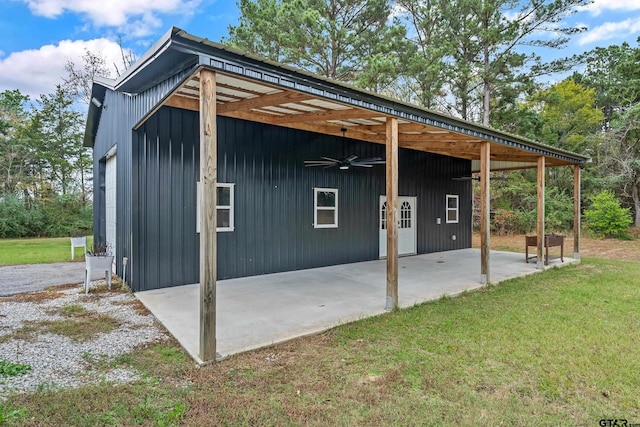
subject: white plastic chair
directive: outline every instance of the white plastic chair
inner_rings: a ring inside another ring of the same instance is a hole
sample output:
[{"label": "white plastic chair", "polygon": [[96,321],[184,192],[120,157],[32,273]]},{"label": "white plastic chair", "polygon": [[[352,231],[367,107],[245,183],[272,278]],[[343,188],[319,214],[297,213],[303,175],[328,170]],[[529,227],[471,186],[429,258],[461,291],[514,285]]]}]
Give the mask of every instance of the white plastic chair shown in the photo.
[{"label": "white plastic chair", "polygon": [[82,247],[84,248],[84,252],[86,255],[87,249],[86,237],[82,236],[84,237],[72,237],[70,238],[71,242],[71,259],[74,260],[74,249],[77,247]]}]

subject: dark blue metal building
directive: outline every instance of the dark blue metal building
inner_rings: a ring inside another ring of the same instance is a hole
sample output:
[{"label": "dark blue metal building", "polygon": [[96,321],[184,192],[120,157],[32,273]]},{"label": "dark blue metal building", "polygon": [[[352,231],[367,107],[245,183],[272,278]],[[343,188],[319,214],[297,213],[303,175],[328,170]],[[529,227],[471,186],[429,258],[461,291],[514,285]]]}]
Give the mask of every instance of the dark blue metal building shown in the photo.
[{"label": "dark blue metal building", "polygon": [[[199,282],[198,182],[199,178],[199,70],[205,67],[217,71],[217,200],[217,276],[224,279],[377,259],[385,255],[385,165],[357,166],[357,159],[385,157],[384,125],[390,116],[399,122],[398,200],[400,253],[407,255],[471,247],[472,211],[471,180],[462,180],[478,170],[479,144],[489,141],[492,145],[492,170],[535,167],[537,156],[546,156],[549,167],[585,163],[586,158],[354,88],[232,50],[173,28],[118,80],[99,79],[94,84],[84,143],[94,149],[94,240],[108,242],[115,255],[116,274],[125,275],[135,291]],[[305,167],[305,160],[338,159],[334,167]],[[358,156],[353,164],[344,160]]]}]

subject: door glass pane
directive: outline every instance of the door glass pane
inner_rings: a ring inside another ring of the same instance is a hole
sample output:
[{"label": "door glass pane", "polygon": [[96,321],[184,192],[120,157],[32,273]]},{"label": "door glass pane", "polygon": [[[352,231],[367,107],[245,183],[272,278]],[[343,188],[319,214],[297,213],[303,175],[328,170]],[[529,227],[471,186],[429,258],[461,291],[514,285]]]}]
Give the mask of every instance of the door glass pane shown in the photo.
[{"label": "door glass pane", "polygon": [[457,210],[448,210],[447,213],[447,220],[451,222],[453,222],[457,221]]},{"label": "door glass pane", "polygon": [[322,225],[326,225],[335,224],[335,210],[331,209],[329,210],[318,210],[317,213],[317,224]]},{"label": "door glass pane", "polygon": [[448,208],[453,208],[453,209],[457,208],[457,202],[458,202],[457,198],[453,197],[448,197]]},{"label": "door glass pane", "polygon": [[322,191],[318,191],[317,194],[317,206],[322,207],[335,207],[336,205],[335,201],[336,193],[332,192]]},{"label": "door glass pane", "polygon": [[217,187],[217,204],[220,206],[230,206],[230,196],[231,188],[229,187]]},{"label": "door glass pane", "polygon": [[386,229],[386,216],[387,204],[388,203],[384,202],[381,209],[381,229],[384,230]]},{"label": "door glass pane", "polygon": [[219,208],[217,211],[217,227],[222,228],[226,228],[230,227],[230,209]]},{"label": "door glass pane", "polygon": [[411,228],[411,207],[410,203],[406,201],[402,203],[401,208],[401,215],[400,228]]}]

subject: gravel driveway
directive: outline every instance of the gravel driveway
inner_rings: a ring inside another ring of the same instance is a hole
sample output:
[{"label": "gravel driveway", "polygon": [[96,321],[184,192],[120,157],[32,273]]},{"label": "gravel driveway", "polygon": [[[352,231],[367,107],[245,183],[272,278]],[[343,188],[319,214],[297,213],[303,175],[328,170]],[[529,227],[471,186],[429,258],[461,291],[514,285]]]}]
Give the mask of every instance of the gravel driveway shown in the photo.
[{"label": "gravel driveway", "polygon": [[[38,294],[29,294],[0,299],[0,360],[29,365],[31,370],[23,375],[5,377],[0,382],[0,400],[13,393],[22,393],[45,389],[56,389],[104,382],[115,383],[134,381],[140,379],[140,374],[130,369],[115,368],[95,369],[103,360],[114,360],[117,356],[131,352],[136,347],[155,342],[167,340],[169,336],[148,312],[139,310],[139,303],[133,294],[120,291],[115,291],[84,294],[82,286],[78,285],[68,289],[64,288],[41,294],[48,297],[38,298]],[[87,340],[76,342],[66,336],[43,331],[44,327],[38,325],[42,323],[71,319],[60,312],[66,306],[82,306],[87,313],[106,315],[114,319],[119,325],[110,332],[99,333]],[[31,332],[18,333],[23,327],[28,327]],[[105,284],[103,280],[93,285]]]},{"label": "gravel driveway", "polygon": [[[85,275],[85,262],[61,262],[63,263],[39,264],[22,265],[12,266],[0,267],[0,296],[8,296],[26,292],[35,292],[55,285],[83,283]],[[92,276],[92,280],[104,278],[104,274],[94,273]]]}]

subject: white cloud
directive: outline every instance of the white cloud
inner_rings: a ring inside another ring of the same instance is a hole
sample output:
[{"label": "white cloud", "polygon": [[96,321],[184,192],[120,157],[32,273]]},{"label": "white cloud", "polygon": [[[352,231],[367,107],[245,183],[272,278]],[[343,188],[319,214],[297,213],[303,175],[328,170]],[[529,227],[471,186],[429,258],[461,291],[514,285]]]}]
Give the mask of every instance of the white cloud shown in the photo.
[{"label": "white cloud", "polygon": [[597,16],[606,11],[629,11],[640,10],[640,0],[594,0],[592,3],[580,9],[584,10],[589,11],[592,15]]},{"label": "white cloud", "polygon": [[78,65],[82,64],[82,57],[86,50],[102,55],[109,64],[121,62],[120,46],[116,42],[103,38],[86,41],[80,40],[64,40],[55,45],[46,45],[36,49],[13,52],[9,56],[0,59],[0,91],[18,89],[23,93],[28,95],[35,101],[40,95],[54,92],[56,84],[61,84],[64,77],[66,77],[65,65],[70,60]]},{"label": "white cloud", "polygon": [[56,18],[67,12],[81,14],[97,27],[115,27],[124,32],[129,31],[139,35],[147,35],[162,25],[158,14],[170,14],[191,15],[202,0],[105,0],[101,1],[93,0],[22,0],[30,9],[36,15],[52,18]]},{"label": "white cloud", "polygon": [[578,45],[585,45],[590,43],[613,39],[624,38],[640,31],[640,17],[635,17],[619,22],[607,22],[596,27],[581,35],[578,39]]}]

